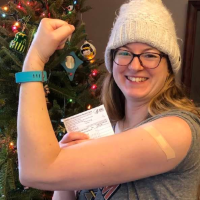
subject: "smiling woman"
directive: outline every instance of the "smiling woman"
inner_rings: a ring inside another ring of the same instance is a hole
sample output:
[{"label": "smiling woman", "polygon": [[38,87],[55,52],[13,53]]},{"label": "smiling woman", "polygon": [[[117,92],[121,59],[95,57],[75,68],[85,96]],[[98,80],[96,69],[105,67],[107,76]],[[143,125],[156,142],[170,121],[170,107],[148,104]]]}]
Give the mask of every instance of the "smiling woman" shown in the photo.
[{"label": "smiling woman", "polygon": [[[22,184],[28,186],[46,190],[56,190],[53,200],[75,200],[75,190],[76,192],[76,199],[81,200],[92,199],[105,200],[144,200],[148,199],[155,200],[177,200],[188,199],[193,200],[197,199],[197,192],[200,181],[200,141],[200,112],[195,106],[184,94],[177,82],[177,75],[181,65],[180,52],[173,20],[170,13],[163,4],[161,0],[131,0],[121,6],[119,14],[114,24],[105,53],[105,63],[109,72],[103,86],[102,99],[116,134],[102,138],[89,140],[84,133],[79,132],[66,134],[59,145],[55,136],[46,107],[43,85],[37,82],[21,83],[18,118],[18,147],[20,179]],[[34,38],[24,63],[23,70],[24,75],[29,71],[43,71],[46,62],[55,50],[64,45],[63,41],[73,33],[74,27],[63,21],[55,19],[43,19]]]}]

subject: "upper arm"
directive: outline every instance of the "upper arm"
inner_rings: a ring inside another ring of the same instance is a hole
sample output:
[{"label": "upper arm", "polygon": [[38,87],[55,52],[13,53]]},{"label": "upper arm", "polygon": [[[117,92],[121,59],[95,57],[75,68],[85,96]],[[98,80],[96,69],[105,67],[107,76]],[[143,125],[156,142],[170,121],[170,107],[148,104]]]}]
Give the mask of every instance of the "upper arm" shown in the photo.
[{"label": "upper arm", "polygon": [[[112,185],[144,178],[166,172],[172,169],[180,163],[184,158],[186,156],[191,144],[192,136],[189,125],[181,118],[171,116],[158,119],[154,121],[139,127],[116,135],[89,141],[63,149],[60,153],[55,161],[48,169],[37,184],[36,188],[60,190],[67,189],[69,190],[95,188],[103,186]],[[159,132],[174,151],[176,156],[172,159],[168,160],[165,153],[161,148],[156,141],[148,132],[143,129],[143,126],[151,125]]]}]

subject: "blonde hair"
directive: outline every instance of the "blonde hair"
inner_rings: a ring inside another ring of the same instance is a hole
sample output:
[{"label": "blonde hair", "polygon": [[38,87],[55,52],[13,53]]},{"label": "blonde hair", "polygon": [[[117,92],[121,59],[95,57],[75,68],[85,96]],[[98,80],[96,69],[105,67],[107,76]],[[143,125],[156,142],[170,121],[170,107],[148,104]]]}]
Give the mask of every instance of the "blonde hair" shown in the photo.
[{"label": "blonde hair", "polygon": [[[149,115],[154,116],[170,110],[178,109],[191,112],[198,116],[200,119],[200,109],[196,107],[194,103],[189,99],[181,86],[176,83],[174,74],[173,74],[169,60],[168,61],[168,69],[169,67],[170,74],[166,81],[164,86],[158,94],[154,97],[152,99],[149,104],[148,109]],[[123,94],[115,82],[112,73],[107,75],[103,84],[101,99],[107,111],[107,112],[112,124],[114,124],[118,121],[123,119],[125,115],[125,98]]]}]

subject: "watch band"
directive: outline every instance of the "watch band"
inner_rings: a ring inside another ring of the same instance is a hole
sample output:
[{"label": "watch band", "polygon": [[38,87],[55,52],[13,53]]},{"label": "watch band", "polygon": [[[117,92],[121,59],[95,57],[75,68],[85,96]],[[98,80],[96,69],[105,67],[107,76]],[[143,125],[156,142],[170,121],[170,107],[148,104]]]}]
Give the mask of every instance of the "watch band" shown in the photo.
[{"label": "watch band", "polygon": [[16,83],[34,82],[46,82],[47,80],[47,72],[45,71],[27,71],[25,72],[19,72],[15,74]]}]

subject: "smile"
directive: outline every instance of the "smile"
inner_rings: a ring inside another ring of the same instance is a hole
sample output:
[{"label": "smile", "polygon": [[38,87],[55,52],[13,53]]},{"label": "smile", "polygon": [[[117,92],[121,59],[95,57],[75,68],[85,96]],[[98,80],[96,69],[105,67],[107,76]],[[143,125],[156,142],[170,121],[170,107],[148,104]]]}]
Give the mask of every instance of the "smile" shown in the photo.
[{"label": "smile", "polygon": [[149,78],[138,78],[126,76],[127,79],[133,82],[143,82],[147,80]]}]

